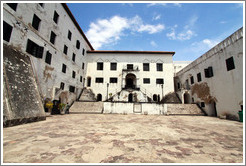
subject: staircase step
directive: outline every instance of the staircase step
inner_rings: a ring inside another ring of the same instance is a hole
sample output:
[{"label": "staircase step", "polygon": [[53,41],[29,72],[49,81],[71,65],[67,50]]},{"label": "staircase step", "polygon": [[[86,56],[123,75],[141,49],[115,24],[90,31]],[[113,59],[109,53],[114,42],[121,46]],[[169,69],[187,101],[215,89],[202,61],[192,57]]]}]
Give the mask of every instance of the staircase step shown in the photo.
[{"label": "staircase step", "polygon": [[101,114],[103,110],[103,102],[84,102],[78,101],[80,102],[75,102],[70,108],[69,112],[72,113],[79,113],[83,114],[84,113],[97,114]]},{"label": "staircase step", "polygon": [[205,115],[203,111],[195,104],[167,104],[167,114],[170,115]]}]

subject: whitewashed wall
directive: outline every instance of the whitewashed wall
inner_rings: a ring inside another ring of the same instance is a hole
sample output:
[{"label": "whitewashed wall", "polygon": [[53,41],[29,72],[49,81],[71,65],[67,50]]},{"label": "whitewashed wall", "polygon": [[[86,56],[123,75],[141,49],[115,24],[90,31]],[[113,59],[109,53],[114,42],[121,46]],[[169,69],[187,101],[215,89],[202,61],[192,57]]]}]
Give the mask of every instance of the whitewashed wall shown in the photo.
[{"label": "whitewashed wall", "polygon": [[[117,92],[121,91],[121,87],[125,85],[125,80],[126,72],[122,72],[122,69],[128,65],[126,64],[132,64],[139,67],[139,71],[127,72],[136,75],[137,81],[137,86],[140,86],[146,93],[149,97],[153,98],[153,93],[162,96],[162,89],[160,84],[156,84],[156,78],[164,78],[163,95],[174,91],[173,75],[173,62],[171,54],[145,54],[123,53],[88,53],[87,62],[87,72],[86,77],[91,77],[91,87],[87,87],[92,89],[95,94],[102,94],[103,100],[107,99],[106,98],[107,92],[107,84],[109,82],[108,93],[116,94]],[[111,71],[110,69],[110,62],[117,62],[117,71]],[[150,63],[150,71],[143,71],[143,63]],[[163,63],[163,71],[156,71],[156,63]],[[95,77],[104,77],[104,83],[95,83]],[[97,70],[97,62],[103,62],[104,66],[102,71]],[[109,83],[110,77],[118,77],[118,83]],[[143,84],[143,78],[150,78],[150,84]]]},{"label": "whitewashed wall", "polygon": [[[190,101],[192,101],[192,96],[195,103],[205,102],[195,94],[192,94],[192,91],[185,88],[185,82],[187,78],[189,81],[189,85],[191,85],[190,78],[192,75],[194,78],[194,83],[191,87],[195,85],[198,85],[206,83],[208,85],[211,97],[215,98],[216,102],[217,116],[224,115],[234,116],[234,118],[238,118],[238,111],[241,110],[241,105],[243,105],[243,29],[241,28],[230,36],[220,43],[186,67],[177,73],[175,84],[177,89],[177,83],[182,83],[182,88],[178,92],[180,98],[184,101],[184,93],[188,93],[190,96]],[[235,66],[235,69],[227,71],[226,63],[226,59],[231,58],[229,57],[233,57]],[[210,66],[214,67],[213,68],[213,77],[209,78],[205,78],[204,69]],[[203,108],[207,113],[209,115],[214,115],[213,109],[213,105],[209,103],[205,103],[205,107]],[[200,82],[197,81],[197,75],[200,71],[202,77],[202,81]]]},{"label": "whitewashed wall", "polygon": [[[64,91],[69,91],[69,85],[75,86],[80,92],[83,87],[83,83],[80,82],[80,76],[85,77],[86,70],[82,70],[82,63],[86,61],[86,50],[90,50],[90,48],[78,30],[61,4],[57,3],[47,3],[42,7],[37,3],[18,3],[16,11],[12,10],[7,4],[3,4],[3,17],[4,21],[11,25],[13,28],[10,40],[9,42],[3,41],[7,44],[29,55],[26,51],[27,39],[30,39],[37,44],[44,47],[43,58],[41,59],[34,57],[30,55],[32,61],[34,65],[34,69],[36,72],[38,83],[41,87],[42,97],[54,98],[55,88],[60,88],[60,83],[64,81],[65,85]],[[41,20],[39,31],[35,30],[32,26],[33,14],[36,14]],[[45,63],[46,51],[48,51],[52,54],[51,65]],[[50,43],[50,34],[52,30],[57,35],[55,40],[55,44]],[[59,18],[57,24],[53,21],[54,9],[59,14]],[[68,52],[66,56],[63,52],[64,44],[66,44],[68,48]],[[63,63],[67,65],[66,73],[62,73],[62,65]],[[69,29],[72,33],[72,37],[71,41],[67,38]],[[76,40],[80,40],[80,49],[76,49]],[[76,79],[72,78],[72,71],[76,71]],[[72,56],[74,52],[76,56],[75,62],[72,61]],[[83,57],[82,53],[83,47],[85,50],[85,54]],[[18,21],[20,25],[16,24]],[[27,30],[26,32],[25,27]]]}]

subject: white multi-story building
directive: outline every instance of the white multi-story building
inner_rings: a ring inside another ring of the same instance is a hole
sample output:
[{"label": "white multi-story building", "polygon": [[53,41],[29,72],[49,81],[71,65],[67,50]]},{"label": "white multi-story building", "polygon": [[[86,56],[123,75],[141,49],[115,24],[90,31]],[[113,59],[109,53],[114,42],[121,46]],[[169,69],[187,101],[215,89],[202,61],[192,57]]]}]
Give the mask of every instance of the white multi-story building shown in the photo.
[{"label": "white multi-story building", "polygon": [[169,93],[174,91],[173,75],[173,62],[172,57],[175,52],[153,51],[88,51],[87,64],[87,72],[86,76],[87,82],[87,88],[91,89],[94,94],[98,100],[106,100],[111,97],[113,101],[132,101],[139,102],[156,101],[160,101],[162,97]]},{"label": "white multi-story building", "polygon": [[197,59],[177,73],[175,79],[175,88],[180,97],[184,103],[196,103],[200,104],[201,108],[205,110],[208,115],[217,116],[227,116],[228,119],[238,119],[238,111],[243,109],[243,104],[243,28],[241,28]]},{"label": "white multi-story building", "polygon": [[86,58],[88,50],[93,50],[93,48],[89,42],[73,16],[66,4],[52,3],[4,3],[3,6],[3,39],[4,44],[30,56],[35,76],[40,89],[40,94],[43,99],[49,98],[52,100],[56,98],[62,97],[63,102],[71,102],[80,94],[84,86],[84,80],[86,73]]}]

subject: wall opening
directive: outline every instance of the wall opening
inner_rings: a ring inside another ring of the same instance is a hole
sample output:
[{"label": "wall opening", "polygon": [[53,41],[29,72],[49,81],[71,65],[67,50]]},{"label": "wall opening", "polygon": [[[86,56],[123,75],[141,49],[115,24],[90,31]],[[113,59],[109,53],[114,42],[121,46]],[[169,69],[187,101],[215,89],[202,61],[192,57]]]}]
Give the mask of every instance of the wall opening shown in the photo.
[{"label": "wall opening", "polygon": [[155,93],[153,96],[153,101],[155,101],[156,103],[157,99],[157,95]]},{"label": "wall opening", "polygon": [[87,77],[87,87],[90,87],[91,85],[91,77]]},{"label": "wall opening", "polygon": [[133,102],[133,95],[130,93],[128,96],[128,102]]},{"label": "wall opening", "polygon": [[125,87],[128,88],[134,88],[132,89],[136,88],[136,76],[133,74],[127,74],[125,80],[126,80],[126,84]]},{"label": "wall opening", "polygon": [[185,93],[184,96],[184,104],[189,104],[190,102],[190,95],[187,93]]},{"label": "wall opening", "polygon": [[97,101],[102,101],[102,95],[101,94],[97,94]]}]

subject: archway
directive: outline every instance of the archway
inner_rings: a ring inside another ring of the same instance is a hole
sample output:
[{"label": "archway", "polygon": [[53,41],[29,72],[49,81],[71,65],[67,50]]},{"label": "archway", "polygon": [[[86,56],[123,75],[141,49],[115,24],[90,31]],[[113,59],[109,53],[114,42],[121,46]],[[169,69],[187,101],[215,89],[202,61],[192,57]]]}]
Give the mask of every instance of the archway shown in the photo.
[{"label": "archway", "polygon": [[97,94],[97,101],[102,101],[102,95],[101,94]]},{"label": "archway", "polygon": [[87,87],[90,87],[91,85],[91,77],[87,77]]},{"label": "archway", "polygon": [[153,101],[155,101],[156,103],[157,99],[157,95],[155,93],[153,96]]},{"label": "archway", "polygon": [[185,93],[184,96],[184,104],[189,104],[190,102],[190,95],[187,93]]},{"label": "archway", "polygon": [[128,96],[128,102],[133,102],[133,96],[131,92]]},{"label": "archway", "polygon": [[126,85],[125,86],[126,88],[130,88],[134,89],[136,86],[136,76],[133,74],[127,74],[125,79]]}]

